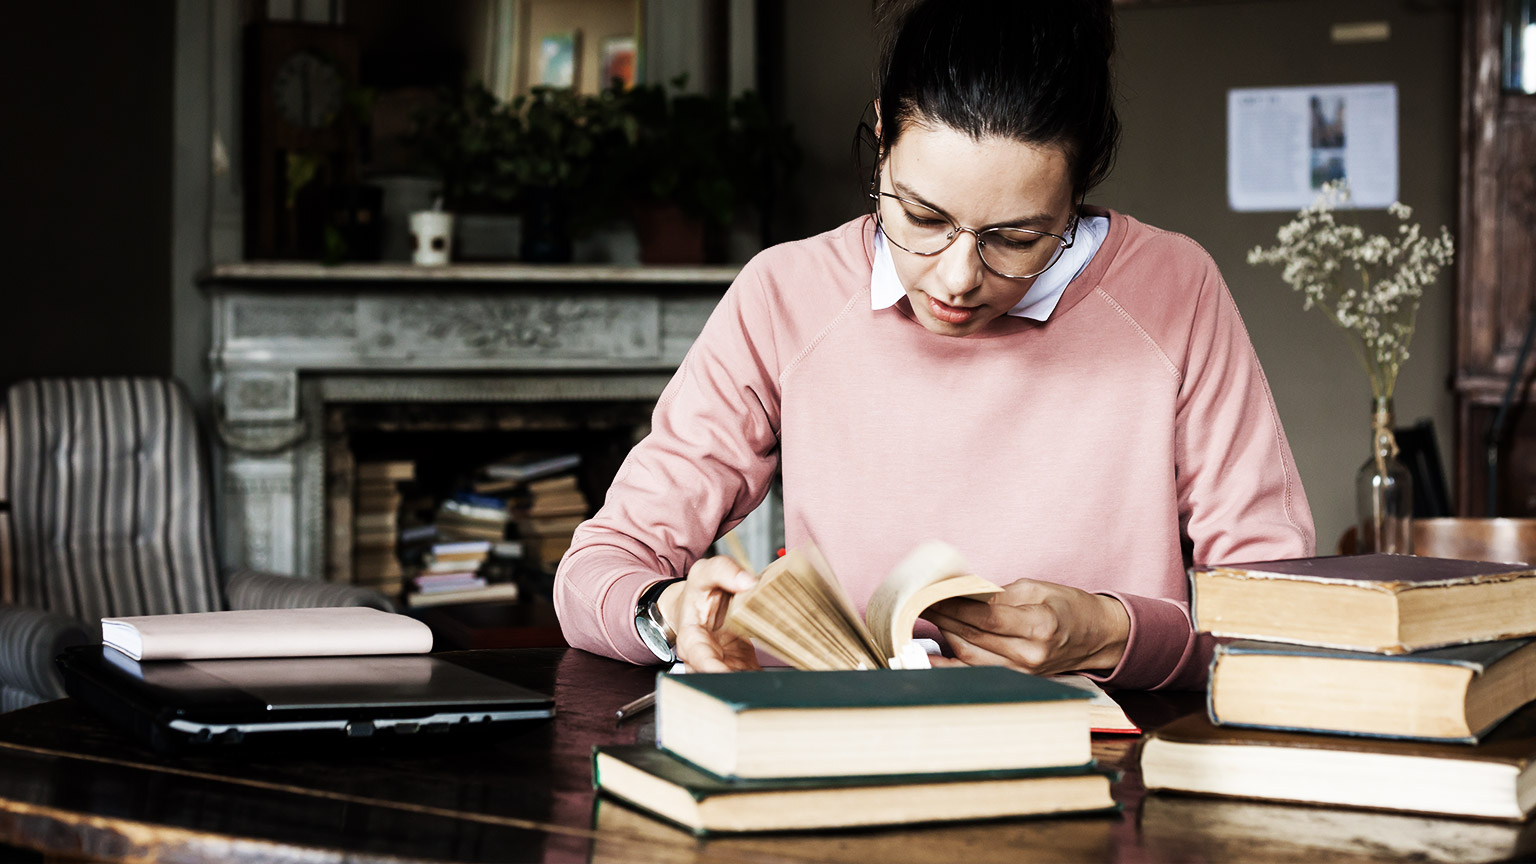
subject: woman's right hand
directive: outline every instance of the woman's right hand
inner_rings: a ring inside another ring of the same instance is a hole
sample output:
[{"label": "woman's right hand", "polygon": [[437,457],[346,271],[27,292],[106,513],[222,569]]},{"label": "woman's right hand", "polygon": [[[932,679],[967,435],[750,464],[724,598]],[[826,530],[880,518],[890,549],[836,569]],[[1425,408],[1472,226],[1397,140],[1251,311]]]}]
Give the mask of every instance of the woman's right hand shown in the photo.
[{"label": "woman's right hand", "polygon": [[761,668],[752,641],[728,631],[723,626],[726,609],[734,595],[752,587],[757,582],[757,576],[744,570],[728,557],[716,556],[699,560],[691,567],[687,578],[668,587],[657,601],[662,614],[675,632],[677,657],[692,672],[718,672]]}]

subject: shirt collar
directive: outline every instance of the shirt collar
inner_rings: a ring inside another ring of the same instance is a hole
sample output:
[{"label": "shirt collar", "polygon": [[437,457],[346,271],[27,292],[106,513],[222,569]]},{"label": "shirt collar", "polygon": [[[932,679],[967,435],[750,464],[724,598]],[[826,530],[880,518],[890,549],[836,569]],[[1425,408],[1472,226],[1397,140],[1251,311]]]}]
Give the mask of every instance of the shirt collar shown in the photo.
[{"label": "shirt collar", "polygon": [[[1108,233],[1109,219],[1103,215],[1080,218],[1072,247],[1063,251],[1061,259],[1037,278],[1024,296],[1007,314],[1042,321],[1048,319],[1069,284],[1086,268]],[[874,239],[875,257],[871,277],[871,308],[878,311],[894,305],[906,294],[895,269],[889,244],[877,226]]]}]

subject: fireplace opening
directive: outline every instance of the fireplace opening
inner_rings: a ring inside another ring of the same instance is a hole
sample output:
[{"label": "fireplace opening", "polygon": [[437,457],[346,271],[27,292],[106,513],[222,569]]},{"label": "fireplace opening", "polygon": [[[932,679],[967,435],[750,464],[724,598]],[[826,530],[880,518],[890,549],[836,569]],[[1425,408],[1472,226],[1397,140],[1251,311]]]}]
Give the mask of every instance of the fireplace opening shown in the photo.
[{"label": "fireplace opening", "polygon": [[333,403],[326,407],[326,573],[329,580],[373,587],[412,606],[549,597],[555,568],[577,524],[595,512],[630,448],[649,431],[650,401],[490,403]]}]

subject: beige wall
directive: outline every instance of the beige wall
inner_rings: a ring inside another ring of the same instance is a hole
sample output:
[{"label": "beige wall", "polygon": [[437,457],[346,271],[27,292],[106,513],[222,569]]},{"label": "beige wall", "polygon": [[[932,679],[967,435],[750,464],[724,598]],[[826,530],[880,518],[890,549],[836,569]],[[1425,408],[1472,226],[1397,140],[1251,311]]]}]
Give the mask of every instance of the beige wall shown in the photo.
[{"label": "beige wall", "polygon": [[[1400,196],[1428,226],[1455,225],[1458,68],[1457,13],[1401,0],[1273,0],[1258,2],[1129,7],[1120,9],[1120,95],[1125,132],[1120,162],[1110,181],[1091,199],[1162,227],[1188,234],[1209,249],[1232,289],[1274,393],[1318,524],[1319,550],[1330,551],[1353,518],[1353,475],[1367,454],[1370,392],[1366,378],[1341,334],[1316,311],[1307,313],[1273,268],[1256,270],[1245,263],[1246,249],[1272,239],[1289,214],[1237,214],[1228,209],[1225,186],[1225,101],[1228,88],[1392,82],[1399,86]],[[786,109],[806,150],[791,237],[824,230],[862,211],[861,185],[851,166],[849,147],[854,123],[873,93],[869,70],[874,53],[868,0],[786,2]],[[1411,358],[1402,371],[1396,405],[1400,425],[1428,416],[1436,423],[1443,460],[1452,455],[1452,401],[1447,382],[1452,370],[1450,280],[1447,276],[1425,298]],[[1388,20],[1392,37],[1385,43],[1336,45],[1329,40],[1332,23]]]}]

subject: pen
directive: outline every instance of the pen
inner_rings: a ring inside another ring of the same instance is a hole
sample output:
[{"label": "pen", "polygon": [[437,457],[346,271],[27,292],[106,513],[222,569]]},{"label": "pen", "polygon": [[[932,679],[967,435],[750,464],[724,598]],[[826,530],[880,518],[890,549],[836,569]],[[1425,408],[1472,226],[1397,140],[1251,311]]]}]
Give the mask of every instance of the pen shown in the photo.
[{"label": "pen", "polygon": [[654,707],[655,699],[655,693],[652,691],[618,708],[616,712],[616,722],[621,723],[637,714]]}]

